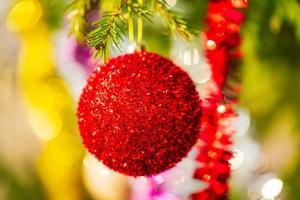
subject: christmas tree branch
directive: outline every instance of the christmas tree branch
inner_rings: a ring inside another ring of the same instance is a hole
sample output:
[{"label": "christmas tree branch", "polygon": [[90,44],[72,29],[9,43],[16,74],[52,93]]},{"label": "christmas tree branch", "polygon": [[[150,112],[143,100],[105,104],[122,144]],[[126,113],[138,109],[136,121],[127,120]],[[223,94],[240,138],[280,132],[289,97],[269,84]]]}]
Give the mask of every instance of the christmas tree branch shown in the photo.
[{"label": "christmas tree branch", "polygon": [[133,3],[131,4],[127,4],[128,7],[129,5],[132,9],[132,13],[130,13],[134,16],[132,17],[142,17],[151,22],[151,18],[149,18],[153,16],[152,15],[150,11],[146,8],[143,7],[142,3]]},{"label": "christmas tree branch", "polygon": [[[107,12],[103,14],[102,18],[98,20],[93,24],[95,28],[87,36],[87,42],[92,48],[93,46],[94,56],[102,56],[106,61],[108,53],[108,48],[112,42],[117,48],[121,39],[124,34],[123,29],[120,25],[122,21],[127,21],[128,27],[129,40],[132,41],[134,40],[134,19],[137,19],[137,41],[140,45],[142,41],[142,33],[143,19],[151,21],[152,16],[151,11],[159,12],[161,16],[165,18],[173,32],[177,32],[184,38],[188,40],[193,35],[197,35],[198,33],[192,29],[182,17],[177,13],[169,9],[167,4],[165,0],[152,0],[153,6],[154,7],[150,7],[148,3],[144,4],[144,0],[122,0],[117,7],[115,11]],[[84,0],[77,0],[80,1],[86,1]]]},{"label": "christmas tree branch", "polygon": [[94,48],[94,56],[100,56],[104,58],[105,61],[107,58],[109,44],[112,42],[118,47],[119,41],[121,40],[122,36],[124,33],[121,27],[120,26],[120,22],[122,15],[120,8],[117,8],[116,11],[103,13],[103,17],[99,20],[95,21],[93,25],[97,27],[89,33],[87,37],[87,43]]},{"label": "christmas tree branch", "polygon": [[128,25],[129,38],[132,42],[134,39],[133,19],[136,17],[143,18],[150,20],[151,15],[149,11],[145,9],[140,5],[136,3],[131,3],[133,2],[129,1],[121,5],[124,7],[118,7],[115,11],[103,13],[102,18],[94,22],[95,29],[90,32],[87,37],[87,43],[93,47],[94,56],[102,56],[106,61],[108,53],[108,48],[111,42],[118,47],[119,43],[122,38],[122,35],[125,35],[120,23],[127,19]]},{"label": "christmas tree branch", "polygon": [[188,40],[192,37],[190,36],[198,36],[199,33],[189,26],[186,20],[178,13],[169,9],[167,2],[164,0],[155,0],[154,5],[155,8],[159,13],[169,24],[172,32],[175,33],[179,33],[184,39]]},{"label": "christmas tree branch", "polygon": [[91,1],[93,0],[77,0],[72,3],[71,3],[69,7],[73,10],[69,13],[71,20],[70,26],[70,30],[69,34],[74,34],[76,37],[78,41],[83,42],[86,34],[87,29],[87,25],[88,26],[85,18],[86,14],[86,13],[91,7]]}]

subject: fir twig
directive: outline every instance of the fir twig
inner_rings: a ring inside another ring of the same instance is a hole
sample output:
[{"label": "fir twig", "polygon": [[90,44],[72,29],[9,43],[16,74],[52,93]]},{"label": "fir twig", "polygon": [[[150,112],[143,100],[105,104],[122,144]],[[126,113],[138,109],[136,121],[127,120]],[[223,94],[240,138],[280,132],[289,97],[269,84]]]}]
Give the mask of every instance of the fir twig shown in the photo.
[{"label": "fir twig", "polygon": [[[103,57],[106,62],[108,53],[108,49],[111,43],[112,43],[119,48],[119,43],[122,38],[122,35],[126,35],[125,34],[122,27],[120,26],[122,21],[128,20],[129,32],[129,36],[133,39],[133,19],[138,18],[139,24],[141,25],[142,18],[151,21],[152,16],[151,11],[160,13],[160,15],[164,17],[173,32],[177,32],[184,38],[188,40],[193,35],[197,35],[198,33],[192,29],[182,17],[177,13],[169,9],[168,5],[165,0],[152,0],[154,4],[153,10],[149,9],[149,5],[143,6],[144,4],[136,3],[136,1],[132,2],[131,0],[122,0],[121,5],[114,11],[103,13],[102,18],[93,23],[94,28],[87,36],[87,42],[92,48],[93,46],[94,57],[98,56]],[[141,40],[141,30],[139,30],[139,43]]]},{"label": "fir twig", "polygon": [[70,4],[69,8],[73,9],[72,10],[69,14],[71,19],[70,28],[69,34],[74,34],[76,37],[78,41],[83,42],[85,37],[88,25],[85,18],[86,14],[86,13],[91,7],[91,1],[94,1],[92,0],[75,0],[74,2]]},{"label": "fir twig", "polygon": [[120,9],[115,10],[117,11],[103,13],[103,17],[101,19],[94,22],[95,29],[90,32],[87,37],[87,43],[91,46],[93,47],[94,57],[99,56],[103,57],[106,62],[108,52],[108,48],[111,42],[112,42],[116,45],[115,46],[119,47],[119,42],[122,38],[122,35],[125,34],[120,26],[121,13]]},{"label": "fir twig", "polygon": [[151,18],[149,18],[153,16],[152,15],[150,11],[142,7],[140,7],[142,6],[136,3],[132,3],[134,4],[127,4],[127,6],[131,6],[132,10],[131,15],[132,13],[132,17],[137,17],[135,16],[142,17],[143,17],[150,22],[152,22]]},{"label": "fir twig", "polygon": [[179,33],[184,39],[188,40],[192,37],[190,36],[198,36],[199,33],[189,26],[186,20],[178,13],[169,9],[167,2],[164,0],[155,0],[154,5],[157,10],[161,16],[165,18],[165,20],[169,23],[171,30],[171,31]]},{"label": "fir twig", "polygon": [[95,29],[90,32],[87,37],[87,43],[93,47],[93,53],[94,57],[98,56],[103,57],[106,62],[108,54],[108,48],[112,42],[118,49],[119,47],[119,43],[122,38],[122,35],[126,35],[125,34],[121,26],[121,21],[126,18],[143,17],[148,20],[151,21],[150,17],[151,15],[150,11],[142,7],[138,4],[134,3],[127,3],[123,6],[129,7],[130,5],[131,10],[130,14],[124,11],[128,9],[122,9],[118,7],[115,11],[103,13],[102,18],[94,22]]}]

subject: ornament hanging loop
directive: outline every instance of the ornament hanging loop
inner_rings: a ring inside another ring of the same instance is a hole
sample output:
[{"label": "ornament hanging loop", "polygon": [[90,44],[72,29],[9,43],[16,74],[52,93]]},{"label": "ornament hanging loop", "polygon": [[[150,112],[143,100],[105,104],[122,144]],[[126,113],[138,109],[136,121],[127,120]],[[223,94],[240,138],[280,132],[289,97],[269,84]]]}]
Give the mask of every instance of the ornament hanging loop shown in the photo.
[{"label": "ornament hanging loop", "polygon": [[[141,14],[139,14],[138,19],[138,23],[137,27],[138,25],[137,40],[137,45],[138,43],[137,47],[141,47],[141,48],[137,49],[139,50],[143,50],[141,49],[142,47],[142,43],[143,31],[143,20]],[[143,5],[143,0],[138,0],[139,5],[142,7]]]},{"label": "ornament hanging loop", "polygon": [[[136,16],[134,15],[133,6],[135,6],[132,1],[133,0],[127,0],[126,5],[127,3],[128,19],[128,31],[129,41],[132,43],[136,43],[136,49],[137,51],[141,51],[142,50],[142,46],[143,28],[143,21],[142,17],[143,17],[141,13],[138,13],[137,18],[137,24],[136,24],[135,24],[135,20],[134,20]],[[143,6],[143,0],[138,0],[138,6],[141,7]],[[137,36],[135,39],[135,30],[137,30]],[[135,28],[135,25],[137,26]]]},{"label": "ornament hanging loop", "polygon": [[134,21],[132,15],[132,0],[127,0],[128,10],[128,30],[129,40],[130,42],[134,42]]}]

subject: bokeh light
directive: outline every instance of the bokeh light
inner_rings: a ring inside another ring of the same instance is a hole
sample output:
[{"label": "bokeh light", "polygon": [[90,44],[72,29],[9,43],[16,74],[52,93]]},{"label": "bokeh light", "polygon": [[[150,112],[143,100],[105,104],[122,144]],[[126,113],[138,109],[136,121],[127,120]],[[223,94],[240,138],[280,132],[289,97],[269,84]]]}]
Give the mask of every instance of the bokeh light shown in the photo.
[{"label": "bokeh light", "polygon": [[244,153],[240,150],[236,149],[234,150],[233,151],[233,157],[230,161],[231,169],[234,170],[238,168],[243,164],[244,160]]},{"label": "bokeh light", "polygon": [[100,162],[91,154],[87,153],[83,161],[83,172],[84,182],[88,190],[95,200],[116,200],[125,199],[123,200],[129,199],[128,193],[129,189],[128,182],[126,176],[125,176],[113,171]]},{"label": "bokeh light", "polygon": [[272,178],[268,180],[264,183],[264,184],[261,191],[262,196],[267,199],[271,199],[277,197],[280,193],[283,187],[283,181],[277,178]]}]

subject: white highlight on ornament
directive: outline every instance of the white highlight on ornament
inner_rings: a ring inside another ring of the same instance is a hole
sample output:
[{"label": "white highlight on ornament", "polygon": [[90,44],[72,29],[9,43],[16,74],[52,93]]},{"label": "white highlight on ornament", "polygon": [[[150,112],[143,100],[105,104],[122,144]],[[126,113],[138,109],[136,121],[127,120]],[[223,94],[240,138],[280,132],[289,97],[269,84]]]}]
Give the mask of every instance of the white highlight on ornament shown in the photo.
[{"label": "white highlight on ornament", "polygon": [[174,7],[176,5],[177,1],[178,0],[166,0],[166,2],[170,7]]},{"label": "white highlight on ornament", "polygon": [[125,52],[130,53],[134,53],[134,52],[136,48],[136,43],[132,42],[133,43],[129,43],[129,45],[127,47],[127,51]]},{"label": "white highlight on ornament", "polygon": [[233,158],[229,160],[231,169],[234,170],[238,168],[243,164],[244,160],[244,154],[241,150],[237,149],[233,150]]},{"label": "white highlight on ornament", "polygon": [[283,187],[283,181],[277,178],[272,178],[268,180],[264,183],[264,184],[261,191],[262,196],[267,199],[271,199],[277,197],[280,193],[281,192]]},{"label": "white highlight on ornament", "polygon": [[215,41],[211,40],[207,40],[206,44],[206,48],[209,50],[214,50],[216,48],[216,44]]},{"label": "white highlight on ornament", "polygon": [[217,108],[217,112],[222,114],[223,113],[227,110],[226,109],[225,105],[219,105]]},{"label": "white highlight on ornament", "polygon": [[131,42],[126,38],[122,38],[120,41],[119,48],[118,48],[113,45],[110,47],[110,51],[111,57],[116,57],[123,54],[134,53],[135,49],[136,51],[137,45],[135,42]]}]

